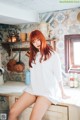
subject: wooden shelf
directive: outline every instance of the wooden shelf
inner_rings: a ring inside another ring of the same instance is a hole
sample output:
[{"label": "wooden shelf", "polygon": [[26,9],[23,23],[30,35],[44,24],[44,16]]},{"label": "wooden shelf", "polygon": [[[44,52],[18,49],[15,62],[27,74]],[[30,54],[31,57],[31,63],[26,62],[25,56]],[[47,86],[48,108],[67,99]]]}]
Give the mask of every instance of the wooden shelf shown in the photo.
[{"label": "wooden shelf", "polygon": [[28,51],[30,49],[28,48],[12,48],[12,51]]},{"label": "wooden shelf", "polygon": [[[21,48],[16,48],[18,47],[14,48],[12,48],[10,47],[16,44],[18,44],[27,43],[25,42],[3,42],[1,43],[3,48],[6,50],[10,57],[11,53],[11,49],[13,51],[28,51],[30,49],[28,48],[23,48],[25,47]],[[26,41],[28,42],[30,41]]]},{"label": "wooden shelf", "polygon": [[5,45],[13,45],[18,44],[29,43],[31,41],[23,41],[25,42],[20,41],[18,42],[3,42],[0,44]]},{"label": "wooden shelf", "polygon": [[[22,42],[20,41],[18,42],[3,42],[1,43],[3,48],[8,52],[9,56],[11,55],[11,50],[14,51],[29,51],[29,47],[24,48],[26,47],[21,48],[17,47],[19,48],[15,47],[17,48],[11,46],[14,46],[16,44],[17,45],[18,44],[29,43],[31,41],[26,41]],[[48,44],[49,44],[54,48],[52,49],[56,50],[56,39],[50,39],[46,40]]]}]

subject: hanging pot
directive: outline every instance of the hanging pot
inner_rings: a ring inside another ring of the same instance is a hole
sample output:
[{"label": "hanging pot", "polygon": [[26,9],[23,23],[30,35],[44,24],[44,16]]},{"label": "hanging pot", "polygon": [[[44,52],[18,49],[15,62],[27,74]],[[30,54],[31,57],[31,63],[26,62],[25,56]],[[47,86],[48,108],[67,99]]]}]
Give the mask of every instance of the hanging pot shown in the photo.
[{"label": "hanging pot", "polygon": [[21,60],[21,51],[19,51],[19,61],[15,63],[17,64],[14,65],[14,71],[17,72],[23,72],[24,68],[25,70],[25,65],[24,64]]},{"label": "hanging pot", "polygon": [[8,63],[7,64],[7,68],[8,70],[13,72],[14,70],[14,65],[15,65],[17,61],[13,59],[10,59]]},{"label": "hanging pot", "polygon": [[[8,61],[7,66],[7,70],[12,71],[13,73],[14,69],[14,65],[15,65],[17,61],[13,58],[12,58]],[[11,57],[13,57],[12,52],[12,48],[11,51]]]}]

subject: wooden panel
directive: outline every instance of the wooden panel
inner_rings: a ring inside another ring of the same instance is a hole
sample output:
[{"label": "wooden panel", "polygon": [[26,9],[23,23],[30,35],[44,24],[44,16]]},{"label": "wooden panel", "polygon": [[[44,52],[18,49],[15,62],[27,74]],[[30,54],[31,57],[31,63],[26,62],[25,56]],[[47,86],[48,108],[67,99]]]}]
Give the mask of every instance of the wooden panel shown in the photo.
[{"label": "wooden panel", "polygon": [[[47,112],[45,114],[42,120],[69,120],[68,115],[69,117],[68,113],[69,115],[68,111],[69,113],[68,108],[67,106],[51,105]],[[34,105],[35,104],[32,105],[28,108],[25,109],[19,117],[20,120],[29,120],[32,109]],[[9,104],[11,108],[12,104],[18,100],[18,96],[13,96],[9,97]]]},{"label": "wooden panel", "polygon": [[[52,105],[45,114],[42,120],[68,120],[67,111],[67,107],[58,106],[54,106]],[[19,120],[29,120],[30,115],[32,110],[33,104],[32,107],[30,107],[24,110],[24,111],[21,116],[22,119]]]},{"label": "wooden panel", "polygon": [[68,111],[66,110],[68,110],[66,106],[59,106],[51,105],[50,107],[43,118],[43,120],[54,120],[52,119],[57,120],[68,120]]}]

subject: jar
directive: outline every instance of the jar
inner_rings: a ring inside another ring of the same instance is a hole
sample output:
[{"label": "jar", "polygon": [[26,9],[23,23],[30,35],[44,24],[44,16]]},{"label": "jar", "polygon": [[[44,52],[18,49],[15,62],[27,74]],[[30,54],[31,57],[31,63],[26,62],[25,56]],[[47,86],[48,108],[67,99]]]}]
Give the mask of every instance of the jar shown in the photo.
[{"label": "jar", "polygon": [[76,89],[79,85],[78,80],[78,74],[76,72],[74,75],[74,86]]},{"label": "jar", "polygon": [[69,85],[72,89],[74,86],[74,77],[72,72],[70,75],[69,81]]},{"label": "jar", "polygon": [[27,34],[26,33],[22,33],[21,31],[20,36],[20,38],[22,42],[25,42],[27,39]]}]

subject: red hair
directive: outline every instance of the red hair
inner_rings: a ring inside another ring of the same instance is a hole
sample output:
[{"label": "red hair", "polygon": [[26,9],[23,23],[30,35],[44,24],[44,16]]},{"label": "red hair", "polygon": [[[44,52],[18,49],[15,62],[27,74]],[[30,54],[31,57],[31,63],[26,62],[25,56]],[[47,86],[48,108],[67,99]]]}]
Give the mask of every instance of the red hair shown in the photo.
[{"label": "red hair", "polygon": [[[32,67],[31,63],[32,63],[33,60],[35,64],[35,58],[38,51],[38,49],[34,47],[33,42],[37,39],[39,39],[41,43],[40,49],[41,55],[40,62],[43,60],[41,59],[45,60],[46,60],[50,57],[51,53],[51,51],[53,51],[52,47],[48,45],[44,36],[45,35],[41,34],[43,33],[38,30],[35,30],[31,32],[30,37],[30,53],[29,62],[29,66]],[[44,59],[43,58],[44,56]]]}]

